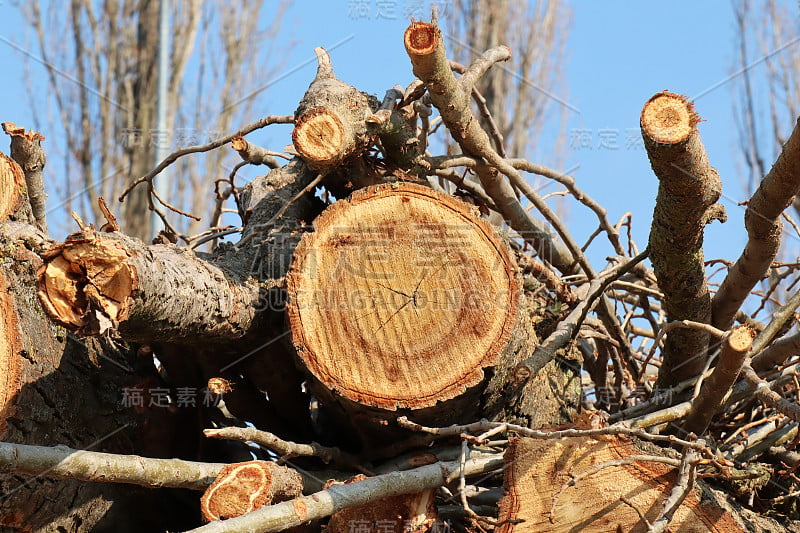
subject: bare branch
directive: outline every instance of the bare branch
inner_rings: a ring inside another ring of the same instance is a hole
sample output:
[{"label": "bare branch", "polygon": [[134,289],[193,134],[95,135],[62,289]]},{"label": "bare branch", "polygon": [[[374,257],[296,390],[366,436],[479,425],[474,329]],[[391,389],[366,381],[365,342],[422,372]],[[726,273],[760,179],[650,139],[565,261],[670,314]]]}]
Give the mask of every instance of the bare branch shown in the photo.
[{"label": "bare branch", "polygon": [[723,402],[725,396],[730,390],[737,378],[753,341],[754,332],[746,324],[735,328],[730,332],[723,342],[718,361],[710,377],[704,381],[698,396],[693,401],[692,409],[683,427],[684,432],[699,435],[705,432],[709,424]]},{"label": "bare branch", "polygon": [[177,459],[156,459],[130,455],[122,455],[74,449],[64,446],[46,447],[1,442],[0,447],[0,469],[25,474],[50,477],[65,477],[94,482],[128,483],[148,487],[171,487],[203,490],[211,484],[224,466],[223,464],[194,462]]},{"label": "bare branch", "polygon": [[198,145],[180,149],[170,154],[158,165],[152,170],[145,175],[131,183],[120,196],[120,201],[124,201],[125,196],[135,187],[140,184],[146,182],[150,182],[157,175],[180,158],[189,154],[209,151],[220,147],[232,141],[234,138],[241,137],[251,132],[262,128],[272,124],[290,124],[294,122],[294,117],[290,115],[280,116],[271,115],[243,127],[235,133],[203,145]]},{"label": "bare branch", "polygon": [[[325,517],[346,508],[365,505],[377,499],[404,494],[412,494],[444,485],[453,474],[457,475],[461,468],[460,460],[449,462],[439,462],[410,470],[390,473],[343,485],[335,485],[326,490],[301,498],[262,508],[242,516],[223,521],[213,522],[190,531],[198,533],[212,533],[235,532],[246,530],[269,532],[280,531],[313,520]],[[503,467],[503,458],[499,455],[485,455],[465,461],[464,475],[468,476],[478,475]]]},{"label": "bare branch", "polygon": [[324,446],[314,442],[309,444],[296,443],[284,440],[271,433],[253,428],[227,427],[218,429],[207,429],[203,432],[206,437],[233,440],[244,442],[250,441],[266,447],[287,459],[292,457],[307,456],[318,457],[326,463],[334,462],[347,467],[353,467],[359,464],[358,458],[335,447]]},{"label": "bare branch", "polygon": [[798,122],[775,163],[767,174],[750,200],[745,215],[745,225],[748,235],[748,240],[740,257],[731,269],[715,295],[712,302],[713,324],[723,329],[727,329],[733,321],[735,314],[757,282],[765,276],[780,247],[782,222],[780,216],[800,191],[800,118]]}]

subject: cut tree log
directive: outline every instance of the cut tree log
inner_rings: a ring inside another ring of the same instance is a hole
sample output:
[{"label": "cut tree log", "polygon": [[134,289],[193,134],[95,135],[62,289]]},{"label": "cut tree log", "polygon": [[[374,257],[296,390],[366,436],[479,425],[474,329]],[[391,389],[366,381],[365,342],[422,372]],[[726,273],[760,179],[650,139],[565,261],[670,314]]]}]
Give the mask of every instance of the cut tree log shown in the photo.
[{"label": "cut tree log", "polygon": [[[660,289],[664,294],[664,306],[669,320],[690,320],[708,324],[711,320],[711,300],[706,280],[702,246],[704,226],[714,219],[724,220],[724,209],[717,203],[721,193],[721,182],[717,171],[710,165],[696,126],[700,119],[692,105],[685,97],[665,91],[653,96],[643,107],[640,118],[641,132],[653,171],[660,181],[649,241],[650,256]],[[670,332],[665,343],[659,377],[659,386],[669,387],[698,375],[704,367],[709,340],[707,332],[694,329],[679,329]]]},{"label": "cut tree log", "polygon": [[318,61],[317,75],[301,101],[295,113],[295,127],[292,133],[293,144],[299,155],[315,170],[325,171],[338,165],[346,159],[364,151],[370,144],[366,121],[378,107],[379,102],[374,98],[337,79],[334,74],[328,53],[319,46],[315,51]]},{"label": "cut tree log", "polygon": [[263,506],[295,498],[301,495],[303,487],[302,478],[297,472],[287,467],[278,465],[274,462],[260,461],[250,461],[242,463],[230,464],[223,467],[216,479],[201,497],[200,507],[205,521],[223,520],[245,514]]},{"label": "cut tree log", "polygon": [[[314,222],[315,231],[304,236],[296,251],[294,262],[287,278],[289,325],[300,362],[312,377],[312,391],[325,405],[339,405],[352,421],[368,419],[388,420],[407,413],[411,419],[440,425],[501,414],[517,379],[515,367],[531,353],[537,340],[534,326],[543,320],[532,309],[535,305],[522,293],[515,259],[494,229],[462,201],[416,184],[370,186],[331,206]],[[554,399],[571,397],[569,384],[556,380],[563,389],[554,395],[548,379],[533,380],[525,395],[541,401],[524,403],[528,412],[502,413],[526,424],[563,423],[571,411]]]},{"label": "cut tree log", "polygon": [[692,401],[692,409],[684,424],[683,429],[686,434],[691,433],[702,435],[721,406],[726,395],[731,389],[738,377],[753,342],[755,331],[745,324],[733,328],[729,334],[723,341],[722,348],[713,372],[703,383],[699,393]]},{"label": "cut tree log", "polygon": [[[596,438],[574,437],[551,441],[542,441],[525,438],[512,439],[504,457],[506,466],[504,485],[507,492],[500,502],[500,533],[549,533],[579,531],[584,533],[618,531],[645,533],[649,528],[631,505],[622,502],[623,497],[644,514],[650,522],[654,522],[663,508],[663,501],[669,493],[677,477],[674,467],[666,464],[633,459],[642,454],[631,442],[620,437]],[[694,492],[689,494],[674,516],[672,525],[676,531],[730,533],[747,531],[736,522],[731,514],[705,500]],[[606,462],[615,462],[590,474],[593,469]],[[574,476],[581,476],[572,483]]]},{"label": "cut tree log", "polygon": [[[477,217],[466,203],[422,186],[407,184],[396,186],[379,186],[358,192],[348,200],[334,203],[315,222],[315,232],[303,236],[287,281],[290,301],[288,311],[293,341],[303,365],[328,391],[354,403],[389,411],[430,408],[438,402],[459,397],[484,379],[484,369],[495,365],[508,345],[518,318],[520,291],[517,269],[506,246],[488,224]],[[474,414],[474,407],[465,411],[442,413],[442,421]]]},{"label": "cut tree log", "polygon": [[757,283],[766,275],[780,247],[781,240],[782,222],[780,216],[800,191],[800,118],[798,118],[791,135],[783,147],[780,155],[749,201],[745,213],[745,226],[748,236],[748,240],[742,253],[720,286],[712,301],[713,326],[727,330],[733,322],[736,313]]}]

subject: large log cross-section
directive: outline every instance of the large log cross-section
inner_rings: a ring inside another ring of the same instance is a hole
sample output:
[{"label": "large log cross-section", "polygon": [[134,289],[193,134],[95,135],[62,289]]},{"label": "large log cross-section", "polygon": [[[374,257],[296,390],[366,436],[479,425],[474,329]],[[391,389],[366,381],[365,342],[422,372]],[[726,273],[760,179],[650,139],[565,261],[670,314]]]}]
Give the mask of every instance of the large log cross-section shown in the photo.
[{"label": "large log cross-section", "polygon": [[[484,369],[496,365],[509,345],[517,322],[521,290],[515,263],[495,231],[460,201],[416,184],[370,187],[328,208],[315,222],[315,232],[306,234],[298,247],[288,281],[290,300],[288,310],[294,343],[303,364],[316,379],[324,397],[332,395],[351,405],[387,411],[428,409],[435,419],[450,420],[473,416],[478,406],[475,387],[484,379]],[[441,404],[435,404],[456,398],[463,400]]]}]

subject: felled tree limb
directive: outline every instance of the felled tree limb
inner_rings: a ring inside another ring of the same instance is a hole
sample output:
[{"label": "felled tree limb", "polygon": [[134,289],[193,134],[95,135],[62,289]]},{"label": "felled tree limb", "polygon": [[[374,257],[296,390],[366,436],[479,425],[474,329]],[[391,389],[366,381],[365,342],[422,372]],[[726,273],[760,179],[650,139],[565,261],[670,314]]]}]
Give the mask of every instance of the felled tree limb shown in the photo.
[{"label": "felled tree limb", "polygon": [[[435,522],[437,515],[434,503],[437,491],[433,488],[429,488],[419,493],[398,495],[386,498],[374,499],[364,506],[347,508],[335,513],[329,521],[326,527],[326,533],[352,533],[355,524],[361,524],[371,530],[380,528],[384,531],[421,531],[428,530]],[[360,474],[344,482],[344,484],[352,483],[368,479]],[[333,482],[330,486],[334,486],[340,482]]]},{"label": "felled tree limb", "polygon": [[[40,298],[48,314],[66,327],[85,335],[92,335],[115,328],[125,340],[138,341],[166,340],[198,343],[239,338],[256,326],[262,312],[272,303],[268,297],[276,282],[288,269],[302,220],[314,218],[317,203],[311,195],[301,198],[296,197],[316,176],[301,159],[295,158],[287,164],[253,180],[242,190],[241,197],[248,223],[240,250],[229,250],[215,257],[197,256],[194,252],[168,244],[149,246],[119,233],[100,233],[90,229],[71,236],[44,255],[45,263],[38,275]],[[273,236],[275,245],[261,247],[261,241]],[[281,212],[280,225],[268,224]]]},{"label": "felled tree limb", "polygon": [[[491,141],[488,135],[481,127],[469,106],[471,87],[463,86],[453,73],[448,62],[440,29],[436,25],[422,22],[414,22],[405,30],[404,43],[412,64],[414,74],[426,84],[432,102],[438,109],[451,134],[468,156],[481,157],[486,147],[491,148]],[[563,272],[571,270],[573,262],[568,251],[554,241],[549,232],[542,223],[532,218],[519,202],[510,184],[502,179],[497,169],[481,165],[475,169],[487,194],[492,197],[497,207],[512,227],[533,244],[541,256]],[[505,60],[510,51],[505,47],[505,55],[493,55],[492,60]]]},{"label": "felled tree limb", "polygon": [[743,325],[734,328],[723,342],[721,351],[716,365],[710,377],[704,381],[698,396],[694,399],[690,413],[683,427],[685,432],[700,435],[704,433],[712,419],[719,409],[725,397],[737,379],[743,363],[752,344],[754,332],[747,326]]},{"label": "felled tree limb", "polygon": [[[442,486],[451,480],[451,475],[459,473],[460,461],[443,462],[439,462],[410,470],[386,474],[344,485],[335,485],[326,490],[304,497],[259,509],[253,512],[230,520],[213,522],[191,531],[206,533],[236,532],[249,530],[265,532],[280,531],[316,519],[325,517],[346,508],[365,505],[377,498],[384,498],[404,494],[420,493],[427,489]],[[500,455],[489,455],[469,460],[465,463],[464,474],[470,476],[488,472],[502,467],[503,461]]]},{"label": "felled tree limb", "polygon": [[349,157],[360,154],[370,145],[370,139],[367,133],[367,120],[378,106],[378,102],[373,98],[345,83],[335,77],[328,53],[319,46],[315,51],[318,61],[317,74],[295,112],[295,127],[292,133],[293,144],[300,156],[314,169],[320,171],[333,168]]},{"label": "felled tree limb", "polygon": [[790,418],[795,421],[800,422],[800,405],[784,398],[778,393],[773,390],[768,382],[758,376],[757,374],[749,364],[745,364],[742,368],[742,375],[747,382],[754,387],[754,395],[761,401],[769,405]]},{"label": "felled tree limb", "polygon": [[335,447],[324,446],[314,442],[309,444],[290,442],[282,439],[271,433],[253,428],[227,427],[218,429],[207,429],[203,432],[206,437],[241,441],[246,442],[250,441],[268,448],[283,457],[313,456],[319,458],[326,463],[333,462],[342,465],[351,467],[359,463],[356,457]]},{"label": "felled tree limb", "polygon": [[46,139],[39,132],[29,131],[10,122],[6,122],[2,125],[3,131],[11,137],[11,148],[10,152],[11,158],[19,164],[24,173],[28,196],[37,225],[43,232],[47,234],[46,211],[45,203],[46,199],[42,174],[46,161],[46,157],[40,142]]},{"label": "felled tree limb", "polygon": [[119,197],[121,202],[130,192],[130,191],[143,182],[151,182],[153,178],[180,158],[191,153],[197,153],[209,151],[220,147],[232,141],[234,138],[241,137],[251,132],[265,127],[272,124],[290,124],[294,122],[294,117],[290,115],[286,116],[274,115],[270,115],[243,127],[236,132],[232,134],[209,143],[180,149],[170,154],[152,170],[145,175],[131,183]]},{"label": "felled tree limb", "polygon": [[[507,59],[510,51],[504,47],[488,50],[467,73],[471,74],[463,79],[456,79],[451,70],[439,28],[433,23],[414,22],[405,31],[404,42],[415,73],[426,85],[432,102],[437,108],[448,130],[467,156],[482,158],[488,165],[477,165],[475,169],[483,187],[507,222],[534,246],[541,258],[549,262],[563,273],[576,273],[581,268],[591,280],[595,273],[582,251],[558,217],[523,177],[520,172],[494,150],[489,136],[476,119],[469,105],[470,94],[475,76],[486,71],[490,63]],[[601,294],[599,316],[624,349],[629,370],[634,377],[638,376],[638,368],[633,364],[630,346],[608,298]],[[556,230],[567,248],[554,240],[543,224],[530,216],[520,203],[511,184],[521,191]],[[503,179],[499,173],[506,175],[512,183]]]},{"label": "felled tree limb", "polygon": [[[711,322],[711,302],[705,276],[702,247],[704,226],[716,218],[724,218],[722,207],[715,203],[721,194],[721,182],[716,170],[710,166],[696,126],[700,119],[692,105],[685,97],[664,91],[654,96],[644,105],[640,120],[641,130],[652,168],[659,180],[659,188],[649,240],[650,256],[664,299],[663,303],[669,320],[689,320],[706,323]],[[666,387],[700,374],[704,366],[709,339],[704,331],[682,329],[671,332],[665,344],[659,376],[659,386]]]},{"label": "felled tree limb", "polygon": [[631,436],[655,442],[667,442],[671,444],[701,450],[708,450],[705,444],[681,439],[673,435],[660,435],[646,432],[642,426],[633,427],[625,423],[587,429],[578,428],[562,429],[548,431],[532,429],[520,425],[502,422],[494,422],[486,420],[463,425],[453,425],[441,428],[427,427],[411,421],[406,417],[399,417],[397,421],[401,427],[430,434],[440,438],[451,436],[461,436],[465,434],[471,434],[502,431],[515,433],[523,437],[538,440],[551,440],[605,436]]},{"label": "felled tree limb", "polygon": [[712,301],[713,325],[726,330],[733,322],[735,314],[757,282],[765,276],[780,246],[782,223],[780,215],[792,202],[794,198],[800,191],[800,118],[794,129],[773,166],[764,178],[749,202],[745,214],[745,225],[748,235],[748,240],[742,253],[723,281]]},{"label": "felled tree limb", "polygon": [[74,449],[64,446],[46,447],[0,442],[0,472],[14,472],[31,475],[50,477],[65,477],[94,482],[126,483],[148,487],[171,487],[203,490],[211,484],[225,465],[221,464],[186,461],[178,459],[158,459],[129,455],[112,454]]},{"label": "felled tree limb", "polygon": [[661,533],[666,531],[676,513],[692,490],[696,475],[696,468],[699,458],[696,451],[687,448],[684,452],[678,474],[678,479],[672,489],[669,496],[664,504],[663,510],[659,516],[649,529],[647,533]]},{"label": "felled tree limb", "polygon": [[218,267],[197,257],[193,252],[170,245],[145,245],[140,241],[118,233],[100,233],[89,229],[71,236],[63,243],[48,252],[45,263],[38,272],[39,298],[48,314],[64,326],[86,336],[117,329],[126,340],[182,340],[192,342],[236,338],[245,335],[255,323],[261,292],[261,286],[253,279]]},{"label": "felled tree limb", "polygon": [[646,250],[628,261],[608,269],[592,280],[586,294],[568,315],[558,323],[551,334],[538,345],[531,356],[521,363],[518,368],[519,370],[526,369],[524,373],[526,378],[536,376],[539,370],[557,355],[558,350],[562,349],[570,341],[575,338],[580,327],[588,314],[602,298],[603,292],[615,279],[632,269],[647,257],[650,251]]},{"label": "felled tree limb", "polygon": [[402,88],[398,87],[388,90],[377,112],[366,120],[369,132],[374,132],[379,136],[381,146],[388,162],[402,170],[411,170],[415,169],[417,158],[421,155],[420,142],[416,134],[413,105],[407,105],[396,109],[397,100],[403,99]]},{"label": "felled tree limb", "polygon": [[758,372],[768,369],[776,365],[780,365],[784,362],[791,356],[800,354],[800,334],[792,334],[777,340],[753,358],[750,365]]},{"label": "felled tree limb", "polygon": [[272,152],[248,142],[243,136],[236,136],[231,141],[231,147],[239,154],[243,161],[255,165],[265,165],[272,169],[278,168],[280,166]]}]

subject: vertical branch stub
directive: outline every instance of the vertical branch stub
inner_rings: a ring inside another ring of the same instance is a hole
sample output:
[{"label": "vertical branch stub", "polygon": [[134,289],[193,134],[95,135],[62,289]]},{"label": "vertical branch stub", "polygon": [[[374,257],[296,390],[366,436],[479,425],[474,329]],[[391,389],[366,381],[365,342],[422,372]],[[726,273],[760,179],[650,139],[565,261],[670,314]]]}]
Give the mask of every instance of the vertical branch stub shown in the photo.
[{"label": "vertical branch stub", "polygon": [[[649,240],[650,257],[660,288],[664,294],[664,306],[669,320],[690,320],[705,323],[711,322],[711,303],[705,272],[702,246],[704,226],[715,218],[724,220],[724,210],[716,203],[721,193],[721,183],[717,170],[710,166],[707,155],[696,126],[700,119],[691,103],[683,96],[665,91],[655,95],[644,104],[640,119],[642,136],[653,171],[660,182]],[[703,331],[686,329],[670,332],[664,347],[663,362],[659,375],[659,384],[666,386],[694,377],[704,368],[709,335]]]},{"label": "vertical branch stub", "polygon": [[318,63],[318,67],[316,77],[318,79],[335,78],[329,54],[323,47],[316,47],[314,50]]},{"label": "vertical branch stub", "polygon": [[408,53],[417,56],[424,56],[432,54],[436,49],[438,45],[438,41],[441,37],[441,31],[434,25],[423,22],[413,22],[406,30],[404,34],[404,43]]}]

